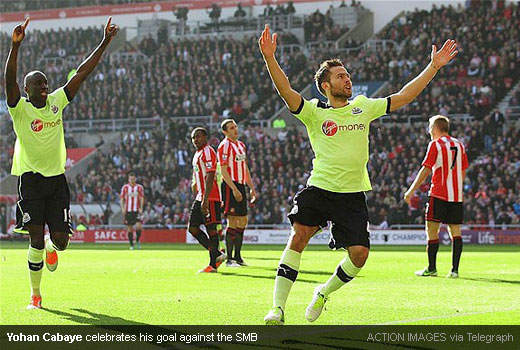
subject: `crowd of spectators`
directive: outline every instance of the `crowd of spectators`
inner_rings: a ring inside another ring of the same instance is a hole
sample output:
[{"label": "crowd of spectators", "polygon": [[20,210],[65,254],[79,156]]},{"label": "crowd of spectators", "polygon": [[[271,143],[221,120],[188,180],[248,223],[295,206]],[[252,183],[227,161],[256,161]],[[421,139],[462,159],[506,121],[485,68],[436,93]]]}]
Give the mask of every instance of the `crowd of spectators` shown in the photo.
[{"label": "crowd of spectators", "polygon": [[133,3],[138,3],[154,1],[156,0],[55,0],[51,1],[47,0],[6,0],[0,2],[0,12],[11,12],[35,10],[43,10],[61,8],[106,5],[117,5]]},{"label": "crowd of spectators", "polygon": [[330,9],[325,14],[321,13],[319,9],[317,10],[305,18],[304,25],[304,38],[305,42],[330,41],[335,41],[350,29],[346,26],[335,25],[331,16],[330,15]]},{"label": "crowd of spectators", "polygon": [[[132,171],[137,173],[138,182],[144,184],[146,201],[143,219],[146,224],[162,227],[185,224],[189,216],[189,209],[194,197],[190,190],[191,178],[191,159],[194,151],[189,138],[189,131],[186,125],[172,121],[162,130],[121,135],[120,143],[112,146],[108,152],[99,155],[92,161],[86,174],[69,180],[73,201],[81,203],[100,202],[117,202],[120,189],[127,182],[127,172]],[[470,123],[453,122],[451,134],[464,142],[466,146],[470,164],[464,184],[465,196],[465,223],[487,225],[520,224],[520,182],[516,181],[520,168],[520,150],[515,146],[520,136],[520,128],[505,124],[503,118],[489,115],[483,120]],[[429,139],[425,131],[427,122],[412,124],[384,123],[374,122],[370,136],[371,146],[369,169],[374,190],[366,193],[371,223],[376,227],[384,228],[397,224],[423,224],[429,181],[415,194],[410,207],[401,199],[420,168]],[[248,149],[248,160],[253,180],[259,196],[257,202],[250,207],[249,222],[253,224],[280,224],[287,223],[286,215],[291,208],[293,196],[304,186],[310,173],[312,153],[306,134],[293,127],[281,130],[274,136],[267,135],[261,128],[248,126],[239,132]],[[220,135],[211,135],[210,144],[214,147],[218,146]],[[400,139],[394,135],[404,135]]]},{"label": "crowd of spectators", "polygon": [[[240,40],[224,37],[199,40],[171,40],[159,46],[152,37],[144,38],[141,48],[149,57],[146,62],[134,63],[119,61],[103,60],[89,78],[89,89],[81,89],[74,102],[67,109],[67,120],[94,119],[124,119],[216,114],[223,117],[229,115],[239,119],[246,118],[266,119],[282,106],[273,88],[257,47],[257,37],[250,37]],[[101,29],[92,29],[70,31],[64,30],[44,34],[36,31],[34,35],[28,35],[28,42],[23,45],[19,56],[18,81],[23,81],[23,74],[39,66],[47,75],[51,86],[51,90],[65,83],[68,72],[79,64],[101,39]],[[281,60],[284,70],[291,76],[302,70],[309,71],[306,57],[302,52],[285,53]],[[56,60],[50,60],[46,67],[41,67],[41,58],[47,54],[46,45],[36,45],[39,41],[30,37],[40,39],[56,52],[64,50],[68,58],[76,57],[75,63],[65,68],[56,66]],[[3,34],[1,43],[9,47],[10,36]],[[294,79],[293,83],[298,90],[306,87]],[[7,52],[1,51],[0,60],[5,61]],[[2,88],[0,98],[6,98]],[[62,42],[71,44],[58,47]],[[64,39],[50,41],[52,37]]]},{"label": "crowd of spectators", "polygon": [[[163,118],[167,125],[165,129],[121,136],[121,142],[112,146],[108,153],[98,155],[86,174],[70,179],[73,200],[79,202],[116,202],[118,193],[130,170],[136,171],[139,179],[145,186],[147,201],[144,218],[147,223],[161,226],[185,223],[192,198],[190,194],[190,160],[193,153],[186,126],[170,117],[189,115],[212,115],[216,118],[232,117],[239,121],[269,118],[283,105],[273,87],[258,50],[255,36],[239,40],[221,36],[200,40],[163,40],[159,42],[148,36],[139,46],[149,60],[141,64],[103,60],[90,79],[88,89],[81,89],[74,102],[67,109],[65,117],[70,120],[103,118],[120,119],[148,117]],[[440,46],[446,38],[456,38],[459,45],[459,53],[455,63],[443,69],[429,88],[411,105],[399,111],[396,120],[407,120],[401,115],[438,113],[442,114],[469,113],[478,117],[472,124],[456,125],[453,133],[467,144],[471,164],[466,183],[466,211],[468,223],[518,223],[520,183],[516,180],[520,165],[519,152],[515,147],[520,136],[518,128],[503,129],[504,117],[490,111],[511,85],[518,81],[520,60],[519,25],[519,4],[472,2],[469,8],[435,7],[431,12],[415,11],[396,19],[380,32],[377,38],[395,40],[400,46],[379,47],[374,50],[364,49],[344,56],[354,83],[362,81],[389,80],[393,92],[417,74],[428,61],[432,42]],[[424,125],[397,124],[373,129],[371,136],[372,149],[370,167],[374,189],[368,196],[372,220],[377,225],[400,223],[421,223],[426,187],[416,196],[411,209],[402,202],[402,194],[419,168],[424,151],[416,146],[428,144]],[[306,136],[294,129],[283,130],[275,137],[268,136],[259,128],[245,127],[242,138],[248,148],[251,169],[260,197],[251,212],[250,223],[283,223],[292,197],[305,183],[311,167],[311,152]],[[19,82],[25,73],[39,66],[41,57],[77,57],[78,63],[94,48],[101,38],[101,28],[29,33],[19,56]],[[288,75],[294,88],[299,91],[309,84],[319,62],[336,54],[318,46],[307,56],[300,52],[285,53],[279,57],[280,65]],[[41,68],[49,77],[51,90],[63,84],[71,66],[57,66],[57,60]],[[2,129],[0,160],[2,174],[7,172],[14,138]],[[2,47],[9,47],[10,36],[1,34]],[[0,120],[3,127],[9,120],[4,113]],[[395,140],[395,134],[406,135],[406,140]],[[6,51],[2,49],[0,60],[5,62]],[[211,144],[219,144],[214,136]],[[3,88],[0,98],[5,99]]]},{"label": "crowd of spectators", "polygon": [[444,114],[467,113],[481,118],[490,112],[491,108],[498,102],[518,79],[520,75],[520,9],[517,3],[512,2],[506,5],[503,1],[472,1],[457,7],[433,7],[432,11],[417,10],[397,18],[390,23],[378,34],[378,38],[394,40],[405,45],[398,54],[394,49],[388,53],[382,52],[385,58],[363,56],[365,65],[371,61],[375,63],[383,63],[388,68],[378,73],[376,69],[368,73],[378,80],[390,80],[392,90],[396,90],[405,81],[416,75],[428,61],[432,42],[440,48],[446,39],[453,38],[457,40],[459,54],[454,63],[443,69],[425,94],[414,103],[400,110],[400,114],[419,114],[433,110],[438,110]]}]

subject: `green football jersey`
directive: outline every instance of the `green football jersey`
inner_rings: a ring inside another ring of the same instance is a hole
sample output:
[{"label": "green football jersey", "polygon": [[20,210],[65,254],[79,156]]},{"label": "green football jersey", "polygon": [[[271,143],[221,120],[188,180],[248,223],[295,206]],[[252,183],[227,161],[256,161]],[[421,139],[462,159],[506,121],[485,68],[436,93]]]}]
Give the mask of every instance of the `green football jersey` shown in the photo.
[{"label": "green football jersey", "polygon": [[351,193],[372,190],[367,168],[369,157],[369,127],[371,122],[377,118],[387,113],[388,103],[387,98],[372,99],[362,95],[358,95],[346,106],[339,108],[334,108],[316,99],[308,101],[302,98],[302,104],[293,114],[305,124],[310,140],[311,146],[315,154],[311,175],[308,180],[307,185],[338,193]]},{"label": "green football jersey", "polygon": [[26,172],[35,172],[47,177],[65,173],[66,153],[62,115],[63,110],[69,103],[68,99],[63,86],[47,96],[46,106],[37,109],[26,97],[21,97],[15,107],[7,107],[13,121],[13,126],[16,137],[11,174],[19,176]]}]

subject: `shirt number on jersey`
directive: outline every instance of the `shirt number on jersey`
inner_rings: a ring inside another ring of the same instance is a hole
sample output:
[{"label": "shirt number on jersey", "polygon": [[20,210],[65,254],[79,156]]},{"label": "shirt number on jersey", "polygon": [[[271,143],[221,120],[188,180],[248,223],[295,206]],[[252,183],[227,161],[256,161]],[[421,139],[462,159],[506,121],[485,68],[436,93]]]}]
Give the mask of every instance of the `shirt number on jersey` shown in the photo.
[{"label": "shirt number on jersey", "polygon": [[451,167],[452,170],[455,166],[458,153],[458,148],[454,146],[455,147],[450,147],[450,149],[453,153],[454,151],[453,159]]},{"label": "shirt number on jersey", "polygon": [[63,209],[64,213],[64,222],[71,222],[71,214],[70,209],[65,208]]}]

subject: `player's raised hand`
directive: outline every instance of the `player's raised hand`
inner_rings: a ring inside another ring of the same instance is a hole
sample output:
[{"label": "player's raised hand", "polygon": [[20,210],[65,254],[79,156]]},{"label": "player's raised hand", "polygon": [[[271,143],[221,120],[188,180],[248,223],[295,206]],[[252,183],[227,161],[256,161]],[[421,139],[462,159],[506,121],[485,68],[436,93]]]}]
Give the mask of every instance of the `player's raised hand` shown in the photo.
[{"label": "player's raised hand", "polygon": [[117,25],[113,24],[111,24],[112,19],[111,15],[108,19],[106,26],[105,24],[104,35],[104,40],[108,40],[110,42],[112,39],[117,33],[119,29],[119,28]]},{"label": "player's raised hand", "polygon": [[444,44],[440,50],[441,51],[437,51],[436,45],[432,45],[431,59],[434,67],[438,70],[448,63],[458,54],[457,47],[457,43],[453,39],[448,39]]},{"label": "player's raised hand", "polygon": [[31,18],[27,17],[24,23],[22,23],[16,26],[13,31],[12,40],[13,43],[19,43],[24,39],[25,35],[25,30],[29,23],[30,19]]},{"label": "player's raised hand", "polygon": [[276,47],[277,33],[274,33],[271,37],[269,25],[267,23],[260,37],[258,42],[259,46],[261,52],[264,57],[268,57],[273,56],[276,50]]}]

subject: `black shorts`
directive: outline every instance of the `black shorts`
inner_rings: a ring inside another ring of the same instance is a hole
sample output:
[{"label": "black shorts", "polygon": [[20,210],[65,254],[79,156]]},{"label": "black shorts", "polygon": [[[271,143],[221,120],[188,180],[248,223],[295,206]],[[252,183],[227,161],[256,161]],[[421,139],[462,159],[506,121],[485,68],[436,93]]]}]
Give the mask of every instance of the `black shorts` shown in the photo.
[{"label": "black shorts", "polygon": [[18,199],[16,209],[16,225],[14,232],[28,234],[27,225],[43,225],[47,224],[50,232],[65,232],[72,236],[73,232],[71,224],[70,203],[70,193],[66,178],[64,174],[50,177],[45,177],[39,173],[27,172],[18,177]]},{"label": "black shorts", "polygon": [[247,205],[245,185],[237,182],[234,182],[238,189],[242,195],[242,201],[238,202],[234,196],[232,191],[230,187],[223,181],[221,185],[221,191],[223,199],[222,201],[224,204],[224,209],[223,211],[225,216],[229,215],[234,216],[247,216]]},{"label": "black shorts", "polygon": [[140,213],[138,212],[127,212],[125,216],[125,224],[129,226],[132,226],[139,222],[140,224],[141,220]]},{"label": "black shorts", "polygon": [[199,227],[202,223],[208,227],[208,225],[216,225],[221,223],[221,201],[209,201],[209,215],[205,217],[204,216],[201,209],[201,201],[195,201],[193,202],[190,213],[189,222],[189,227]]},{"label": "black shorts", "polygon": [[447,224],[463,224],[463,202],[450,202],[434,197],[430,196],[426,206],[425,220],[430,221],[439,222]]},{"label": "black shorts", "polygon": [[337,193],[328,191],[312,186],[305,188],[296,194],[294,201],[294,205],[288,217],[292,225],[295,222],[308,226],[314,226],[327,227],[329,221],[333,222],[331,231],[332,236],[328,246],[332,249],[337,249],[344,248],[355,245],[360,245],[370,247],[368,227],[368,210],[366,204],[366,197],[364,192],[350,193]]}]

